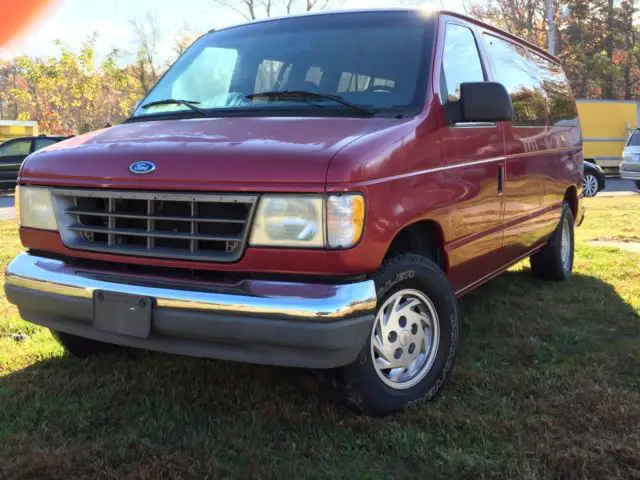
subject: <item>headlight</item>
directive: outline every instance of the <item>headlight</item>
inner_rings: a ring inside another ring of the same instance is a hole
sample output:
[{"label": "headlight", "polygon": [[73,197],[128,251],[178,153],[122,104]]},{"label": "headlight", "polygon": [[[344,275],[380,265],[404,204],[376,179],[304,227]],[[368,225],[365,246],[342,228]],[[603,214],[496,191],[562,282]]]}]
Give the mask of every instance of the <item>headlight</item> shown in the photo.
[{"label": "headlight", "polygon": [[254,223],[250,241],[250,245],[302,247],[324,247],[323,221],[323,198],[310,196],[278,196],[264,195],[260,200]]},{"label": "headlight", "polygon": [[344,195],[332,195],[327,198],[327,238],[328,246],[332,248],[347,248],[353,246],[359,241],[362,233],[364,222],[364,198],[358,194],[346,194]]},{"label": "headlight", "polygon": [[57,230],[57,225],[51,195],[49,189],[40,187],[28,187],[22,186],[17,188],[16,196],[18,217],[20,226],[24,227],[47,230]]},{"label": "headlight", "polygon": [[261,198],[255,218],[249,244],[255,246],[274,246],[308,248],[349,248],[358,242],[362,233],[364,221],[364,198],[358,194],[345,194],[326,197],[298,195],[265,195]]}]

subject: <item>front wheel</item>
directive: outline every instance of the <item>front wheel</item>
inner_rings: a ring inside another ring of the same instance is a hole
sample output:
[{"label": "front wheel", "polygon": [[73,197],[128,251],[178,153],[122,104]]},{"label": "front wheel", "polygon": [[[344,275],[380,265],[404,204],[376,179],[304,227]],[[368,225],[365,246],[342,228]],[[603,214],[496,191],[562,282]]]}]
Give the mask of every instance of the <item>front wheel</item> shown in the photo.
[{"label": "front wheel", "polygon": [[371,415],[385,415],[402,410],[411,405],[429,400],[436,396],[448,378],[457,353],[459,332],[459,318],[457,300],[445,275],[435,263],[424,257],[416,255],[401,255],[390,260],[375,276],[378,306],[371,333],[359,356],[354,362],[343,369],[343,383],[347,401],[360,410]]},{"label": "front wheel", "polygon": [[585,197],[594,197],[598,192],[598,180],[595,175],[589,173],[585,174],[582,182],[583,184],[583,192]]},{"label": "front wheel", "polygon": [[635,185],[638,190],[640,190],[640,180],[635,180]]}]

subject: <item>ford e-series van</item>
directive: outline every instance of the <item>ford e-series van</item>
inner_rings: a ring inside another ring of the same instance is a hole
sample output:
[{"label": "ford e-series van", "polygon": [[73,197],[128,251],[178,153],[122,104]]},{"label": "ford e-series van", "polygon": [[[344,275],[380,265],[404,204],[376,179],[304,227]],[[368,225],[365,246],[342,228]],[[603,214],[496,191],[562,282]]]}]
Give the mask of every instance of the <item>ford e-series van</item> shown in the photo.
[{"label": "ford e-series van", "polygon": [[200,37],[175,63],[123,124],[70,139],[28,156],[19,178],[20,237],[26,249],[6,268],[6,294],[26,320],[49,327],[69,352],[82,356],[107,350],[116,345],[211,358],[297,367],[337,369],[348,402],[370,414],[385,414],[434,397],[450,375],[458,349],[461,325],[456,298],[529,257],[532,275],[551,280],[567,280],[573,268],[574,226],[582,222],[582,143],[575,103],[559,61],[538,48],[495,28],[453,13],[406,10],[325,13],[265,20],[213,32]]}]

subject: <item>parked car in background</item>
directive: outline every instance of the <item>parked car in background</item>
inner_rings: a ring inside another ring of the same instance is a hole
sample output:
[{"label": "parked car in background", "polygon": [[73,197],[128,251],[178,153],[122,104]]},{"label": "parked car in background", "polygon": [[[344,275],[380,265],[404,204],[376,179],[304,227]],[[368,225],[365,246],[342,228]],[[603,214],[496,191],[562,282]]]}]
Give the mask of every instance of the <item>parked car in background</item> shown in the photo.
[{"label": "parked car in background", "polygon": [[584,197],[592,197],[596,196],[598,192],[605,189],[606,185],[606,180],[605,175],[601,167],[593,163],[585,161],[584,164],[584,173],[582,181]]},{"label": "parked car in background", "polygon": [[636,129],[627,141],[622,154],[622,162],[620,166],[620,178],[634,181],[637,189],[640,190],[640,129]]},{"label": "parked car in background", "polygon": [[462,328],[456,299],[528,257],[533,276],[558,282],[569,278],[573,268],[574,228],[584,217],[582,186],[582,143],[575,101],[559,60],[532,44],[478,21],[453,13],[426,13],[421,9],[321,13],[259,21],[204,34],[176,62],[123,124],[78,137],[28,157],[20,177],[20,238],[26,248],[6,269],[5,293],[26,320],[51,328],[67,352],[83,357],[119,345],[219,359],[312,368],[335,369],[348,402],[371,414],[387,414],[435,397],[452,372]]},{"label": "parked car in background", "polygon": [[51,136],[42,135],[30,137],[20,137],[8,140],[0,144],[0,189],[13,188],[16,184],[19,170],[23,162],[28,155],[36,151],[59,142],[70,137],[66,136]]}]

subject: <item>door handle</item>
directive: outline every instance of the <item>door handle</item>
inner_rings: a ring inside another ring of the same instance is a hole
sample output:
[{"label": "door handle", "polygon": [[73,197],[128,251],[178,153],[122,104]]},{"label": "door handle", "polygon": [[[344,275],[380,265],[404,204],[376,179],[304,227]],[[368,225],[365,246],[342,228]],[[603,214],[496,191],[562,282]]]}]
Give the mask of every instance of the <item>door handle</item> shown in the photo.
[{"label": "door handle", "polygon": [[504,182],[504,166],[500,165],[498,169],[498,193],[499,195],[503,194]]}]

